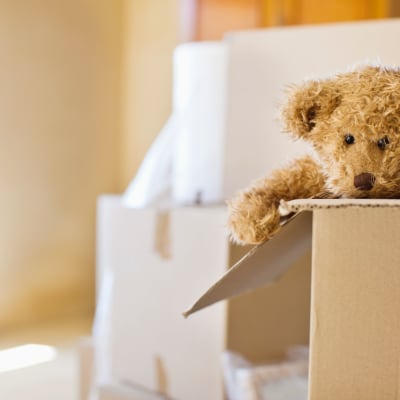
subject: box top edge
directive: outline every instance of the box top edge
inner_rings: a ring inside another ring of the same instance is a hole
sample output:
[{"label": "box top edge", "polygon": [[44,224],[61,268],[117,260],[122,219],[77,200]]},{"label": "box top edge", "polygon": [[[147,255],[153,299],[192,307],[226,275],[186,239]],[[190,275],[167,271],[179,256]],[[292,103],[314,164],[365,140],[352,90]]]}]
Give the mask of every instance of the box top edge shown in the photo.
[{"label": "box top edge", "polygon": [[281,212],[283,215],[291,213],[296,213],[304,211],[309,211],[338,208],[342,209],[347,208],[400,208],[400,199],[295,199],[297,200],[286,201],[288,202],[282,201],[280,206]]}]

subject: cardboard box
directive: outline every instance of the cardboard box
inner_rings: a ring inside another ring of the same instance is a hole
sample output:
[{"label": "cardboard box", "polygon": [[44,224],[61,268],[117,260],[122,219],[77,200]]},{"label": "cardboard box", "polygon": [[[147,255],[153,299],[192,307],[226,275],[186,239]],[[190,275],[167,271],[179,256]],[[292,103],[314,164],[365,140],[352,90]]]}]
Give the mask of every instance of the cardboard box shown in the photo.
[{"label": "cardboard box", "polygon": [[112,274],[114,283],[109,305],[111,318],[107,326],[112,327],[104,345],[109,350],[110,379],[125,384],[142,386],[149,390],[162,393],[172,398],[186,400],[223,399],[222,364],[222,352],[227,349],[239,352],[253,362],[262,362],[282,358],[288,346],[308,343],[309,331],[310,267],[309,238],[299,242],[299,247],[287,252],[286,261],[294,268],[270,290],[260,289],[242,297],[209,309],[187,320],[182,317],[182,305],[188,304],[249,249],[230,245],[225,233],[226,211],[224,207],[203,207],[174,209],[168,213],[154,209],[136,210],[123,207],[119,197],[105,196],[100,199],[98,215],[98,266],[99,276],[107,270]]},{"label": "cardboard box", "polygon": [[290,268],[284,261],[286,253],[282,251],[282,259],[276,257],[276,247],[290,249],[311,233],[311,224],[304,224],[308,217],[302,211],[313,210],[312,237],[312,268],[310,350],[310,400],[352,400],[356,399],[371,400],[398,399],[400,386],[398,370],[400,351],[399,337],[400,333],[400,245],[400,200],[349,200],[299,200],[285,204],[286,211],[300,213],[288,223],[274,239],[256,248],[221,279],[188,311],[188,315],[195,311],[223,298],[231,297],[255,287],[254,282],[263,285],[270,283],[274,278]]},{"label": "cardboard box", "polygon": [[96,394],[96,400],[160,400],[165,399],[162,395],[137,387],[128,386],[114,382],[109,382],[106,384],[102,384],[98,387],[92,387],[93,383],[94,349],[94,342],[92,337],[81,338],[78,344],[79,368],[79,400],[90,400],[91,392]]},{"label": "cardboard box", "polygon": [[[238,351],[255,363],[280,358],[289,345],[307,343],[309,333],[310,259],[309,246],[310,236],[305,235],[302,241],[295,240],[289,249],[283,235],[301,236],[290,230],[302,229],[301,224],[307,224],[307,216],[298,216],[269,246],[275,246],[277,270],[263,270],[265,257],[260,249],[252,259],[260,260],[257,274],[234,268],[232,274],[238,274],[240,282],[235,278],[233,288],[224,285],[212,294],[217,294],[213,301],[236,294],[237,290],[254,289],[260,282],[278,278],[281,271],[280,265],[294,265],[287,274],[269,289],[259,289],[199,314],[184,322],[180,315],[183,305],[188,304],[242,255],[244,250],[229,245],[224,228],[227,212],[222,208],[185,208],[167,213],[154,210],[125,210],[116,198],[104,197],[99,203],[98,256],[98,280],[109,270],[114,278],[114,290],[110,305],[112,318],[109,342],[111,375],[120,381],[140,384],[152,390],[158,390],[178,399],[221,399],[223,395],[220,366],[221,352],[225,349]],[[239,188],[247,186],[251,180],[265,174],[299,152],[299,148],[281,133],[275,118],[285,85],[310,77],[331,74],[362,60],[377,60],[389,64],[400,64],[400,52],[394,39],[400,36],[400,20],[381,21],[237,32],[227,35],[229,53],[225,148],[223,164],[223,194],[227,199]]]},{"label": "cardboard box", "polygon": [[319,78],[343,71],[360,62],[379,62],[389,65],[400,65],[400,51],[396,41],[392,38],[400,37],[400,19],[395,19],[277,28],[234,32],[226,36],[229,55],[227,91],[228,95],[226,117],[226,134],[223,158],[223,194],[225,199],[230,198],[237,190],[248,186],[251,181],[268,173],[304,151],[305,147],[293,141],[286,135],[281,133],[281,124],[277,118],[279,106],[282,102],[287,85],[300,82],[307,78]]},{"label": "cardboard box", "polygon": [[[277,116],[287,86],[313,77],[318,79],[347,69],[360,62],[380,62],[390,65],[400,65],[400,53],[395,38],[400,36],[400,19],[390,19],[347,23],[275,28],[228,33],[222,42],[199,42],[183,44],[176,49],[174,60],[174,112],[151,151],[154,156],[159,150],[162,155],[155,157],[159,164],[147,156],[143,167],[147,166],[147,171],[160,171],[161,175],[155,177],[155,188],[158,180],[168,175],[163,166],[167,164],[168,154],[172,160],[172,198],[178,204],[214,204],[230,198],[237,190],[248,186],[249,182],[266,174],[309,149],[303,142],[291,140],[288,135],[281,134],[281,125]],[[167,142],[166,149],[175,149],[162,151]],[[138,174],[142,178],[147,174]]]},{"label": "cardboard box", "polygon": [[162,400],[166,398],[155,393],[141,389],[127,386],[115,383],[111,383],[109,384],[100,386],[98,390],[98,400]]},{"label": "cardboard box", "polygon": [[79,340],[77,347],[78,347],[79,379],[79,400],[88,400],[90,392],[92,382],[93,372],[93,358],[94,348],[92,339],[90,337],[86,337]]}]

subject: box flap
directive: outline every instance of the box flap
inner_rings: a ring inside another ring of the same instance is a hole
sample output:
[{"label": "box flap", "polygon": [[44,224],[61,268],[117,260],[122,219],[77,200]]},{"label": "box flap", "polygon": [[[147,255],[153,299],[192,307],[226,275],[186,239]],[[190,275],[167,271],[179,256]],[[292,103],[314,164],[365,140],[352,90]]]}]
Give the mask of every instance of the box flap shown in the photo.
[{"label": "box flap", "polygon": [[286,202],[282,200],[281,202],[279,210],[282,216],[294,213],[298,213],[304,211],[312,211],[318,209],[343,208],[353,207],[358,208],[396,207],[400,207],[400,199],[299,199]]},{"label": "box flap", "polygon": [[285,227],[271,240],[255,247],[251,250],[240,260],[218,281],[203,295],[196,302],[191,308],[184,313],[185,317],[199,310],[222,300],[230,298],[273,282],[277,279],[301,256],[307,252],[311,247],[311,213],[303,213],[284,222]]},{"label": "box flap", "polygon": [[400,199],[300,199],[287,202],[281,201],[280,210],[283,217],[289,216],[282,224],[284,228],[271,240],[255,247],[251,250],[240,260],[219,280],[204,294],[196,301],[194,305],[183,314],[186,317],[197,311],[222,300],[231,298],[243,293],[271,283],[284,274],[298,258],[311,248],[311,214],[301,212],[324,209],[339,208],[357,208],[400,207]]}]

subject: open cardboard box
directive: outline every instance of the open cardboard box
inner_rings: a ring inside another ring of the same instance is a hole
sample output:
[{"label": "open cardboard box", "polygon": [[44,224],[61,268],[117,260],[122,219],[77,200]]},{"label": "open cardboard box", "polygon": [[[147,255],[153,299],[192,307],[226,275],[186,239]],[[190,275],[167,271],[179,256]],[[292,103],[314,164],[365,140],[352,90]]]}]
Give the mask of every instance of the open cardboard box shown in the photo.
[{"label": "open cardboard box", "polygon": [[[111,318],[107,349],[110,358],[109,367],[111,376],[119,382],[136,383],[151,390],[165,392],[171,398],[197,400],[216,400],[224,397],[220,368],[221,352],[227,349],[239,352],[256,364],[281,358],[288,346],[308,343],[310,281],[311,215],[303,214],[294,219],[274,240],[257,250],[249,260],[254,267],[256,259],[261,264],[253,271],[247,271],[248,263],[231,271],[232,284],[217,285],[199,306],[245,291],[249,292],[185,320],[180,315],[181,309],[226,271],[246,250],[228,243],[224,226],[227,218],[225,207],[182,208],[165,213],[153,209],[135,210],[124,208],[118,198],[105,197],[99,201],[97,261],[97,273],[99,284],[107,273],[113,277],[113,294],[109,304]],[[250,181],[281,165],[284,160],[293,158],[294,149],[289,151],[290,142],[280,131],[275,119],[277,105],[286,85],[311,76],[326,76],[362,60],[377,59],[388,65],[400,64],[400,54],[395,38],[400,36],[400,22],[393,20],[270,29],[230,33],[225,40],[229,48],[228,80],[223,189],[224,197],[229,198],[237,189],[247,186]],[[264,270],[264,249],[272,257],[271,248],[275,248],[276,270]],[[250,290],[269,280],[277,279],[292,259],[294,266],[271,287]],[[346,249],[357,251],[353,242]],[[270,146],[274,148],[273,153],[265,153]],[[394,247],[394,235],[390,240],[390,246]],[[386,370],[380,375],[386,380]]]},{"label": "open cardboard box", "polygon": [[[294,217],[288,219],[279,234],[272,240],[253,249],[202,296],[185,314],[187,316],[222,299],[230,298],[263,285],[271,284],[290,268],[292,255],[304,252],[312,236],[312,276],[311,299],[309,395],[310,400],[398,399],[400,395],[399,363],[400,357],[400,248],[400,200],[341,199],[337,200],[296,200],[283,204],[284,214],[296,213]],[[312,220],[310,214],[303,211],[312,211]]]}]

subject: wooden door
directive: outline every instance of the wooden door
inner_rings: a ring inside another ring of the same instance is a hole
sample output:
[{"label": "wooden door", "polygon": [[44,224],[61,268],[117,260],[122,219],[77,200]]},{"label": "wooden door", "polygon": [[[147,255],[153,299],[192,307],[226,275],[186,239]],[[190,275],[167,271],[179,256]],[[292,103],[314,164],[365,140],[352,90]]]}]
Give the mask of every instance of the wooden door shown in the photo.
[{"label": "wooden door", "polygon": [[266,27],[288,25],[313,24],[386,18],[400,15],[400,7],[397,0],[337,0],[333,1],[313,0],[196,0],[196,16],[194,20],[194,40],[220,40],[224,34],[230,30],[251,29]]}]

